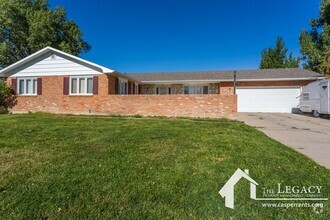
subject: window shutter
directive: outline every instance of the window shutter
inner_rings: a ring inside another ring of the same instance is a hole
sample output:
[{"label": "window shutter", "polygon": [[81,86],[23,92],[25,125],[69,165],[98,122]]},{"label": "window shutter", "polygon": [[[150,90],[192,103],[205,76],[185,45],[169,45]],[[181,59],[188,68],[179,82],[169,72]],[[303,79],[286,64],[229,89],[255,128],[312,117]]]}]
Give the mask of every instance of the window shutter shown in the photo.
[{"label": "window shutter", "polygon": [[93,76],[93,94],[96,95],[98,94],[98,76]]},{"label": "window shutter", "polygon": [[17,93],[17,79],[12,79],[11,82],[11,86],[15,93],[16,95]]},{"label": "window shutter", "polygon": [[115,81],[115,94],[119,94],[119,80],[116,76]]},{"label": "window shutter", "polygon": [[63,80],[63,93],[64,95],[68,95],[69,93],[69,77],[64,77]]},{"label": "window shutter", "polygon": [[136,88],[135,83],[132,83],[133,87],[133,94],[136,94],[136,90],[135,92]]},{"label": "window shutter", "polygon": [[37,78],[37,95],[42,95],[42,78]]}]

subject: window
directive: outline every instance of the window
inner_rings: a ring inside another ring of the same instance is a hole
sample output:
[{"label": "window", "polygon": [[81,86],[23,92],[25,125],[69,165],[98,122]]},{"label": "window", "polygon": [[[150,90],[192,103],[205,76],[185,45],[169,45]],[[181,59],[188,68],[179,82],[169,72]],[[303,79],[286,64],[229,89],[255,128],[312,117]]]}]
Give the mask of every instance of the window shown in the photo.
[{"label": "window", "polygon": [[189,86],[184,86],[184,94],[189,94]]},{"label": "window", "polygon": [[203,86],[203,94],[208,94],[208,86]]},{"label": "window", "polygon": [[17,90],[19,95],[36,95],[37,93],[37,78],[18,78],[17,81],[17,85],[18,89]]},{"label": "window", "polygon": [[208,86],[184,86],[184,94],[208,94]]},{"label": "window", "polygon": [[81,94],[93,94],[93,77],[89,76],[78,76],[76,77],[71,77],[70,80],[70,94],[78,95]]},{"label": "window", "polygon": [[171,88],[166,86],[158,86],[156,89],[156,94],[161,95],[171,94]]},{"label": "window", "polygon": [[128,81],[123,79],[119,79],[119,94],[128,94]]},{"label": "window", "polygon": [[302,96],[303,100],[309,100],[309,97],[310,93],[303,93]]}]

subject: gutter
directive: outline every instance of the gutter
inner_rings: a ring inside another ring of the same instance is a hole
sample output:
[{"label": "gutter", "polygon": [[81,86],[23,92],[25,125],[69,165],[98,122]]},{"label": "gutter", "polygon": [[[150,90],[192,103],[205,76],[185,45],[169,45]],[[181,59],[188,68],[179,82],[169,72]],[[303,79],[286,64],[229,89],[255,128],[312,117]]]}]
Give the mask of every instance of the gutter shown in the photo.
[{"label": "gutter", "polygon": [[[247,81],[286,81],[305,80],[316,80],[323,79],[326,77],[307,77],[303,78],[278,78],[260,79],[238,79],[236,80],[242,82]],[[233,79],[227,79],[221,80],[217,79],[214,79],[210,80],[170,80],[152,81],[139,81],[142,83],[167,83],[190,82],[233,82]]]}]

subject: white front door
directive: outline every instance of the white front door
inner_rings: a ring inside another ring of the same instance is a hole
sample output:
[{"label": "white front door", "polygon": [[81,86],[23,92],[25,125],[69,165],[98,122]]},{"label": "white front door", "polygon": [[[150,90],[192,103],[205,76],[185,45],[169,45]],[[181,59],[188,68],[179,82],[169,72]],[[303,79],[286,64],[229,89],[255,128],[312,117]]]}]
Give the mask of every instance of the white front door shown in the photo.
[{"label": "white front door", "polygon": [[299,99],[301,91],[300,87],[261,87],[257,88],[237,88],[238,102],[238,112],[256,112],[291,113],[293,108],[298,108],[299,104]]}]

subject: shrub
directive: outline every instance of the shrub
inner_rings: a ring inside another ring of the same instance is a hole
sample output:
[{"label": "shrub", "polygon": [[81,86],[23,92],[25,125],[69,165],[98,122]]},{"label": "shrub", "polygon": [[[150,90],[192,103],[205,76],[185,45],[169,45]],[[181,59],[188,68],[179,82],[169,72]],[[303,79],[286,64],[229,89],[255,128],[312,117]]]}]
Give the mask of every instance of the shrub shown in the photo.
[{"label": "shrub", "polygon": [[3,106],[0,106],[0,114],[7,114],[8,113],[8,109]]},{"label": "shrub", "polygon": [[5,82],[1,81],[0,82],[0,114],[4,114],[8,113],[10,108],[17,104],[16,96],[15,93],[12,88],[8,86]]}]

